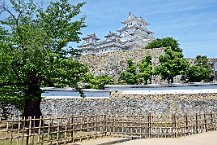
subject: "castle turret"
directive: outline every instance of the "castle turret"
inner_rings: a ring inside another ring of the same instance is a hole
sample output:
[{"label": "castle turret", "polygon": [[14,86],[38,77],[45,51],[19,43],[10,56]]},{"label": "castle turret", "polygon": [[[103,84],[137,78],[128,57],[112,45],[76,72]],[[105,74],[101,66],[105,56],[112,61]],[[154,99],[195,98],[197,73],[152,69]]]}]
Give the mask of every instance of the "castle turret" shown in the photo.
[{"label": "castle turret", "polygon": [[90,54],[94,53],[94,48],[97,43],[100,39],[94,34],[96,33],[88,35],[85,37],[81,39],[84,40],[83,44],[80,46],[78,47],[82,50],[82,54]]},{"label": "castle turret", "polygon": [[154,33],[150,31],[145,27],[149,25],[150,24],[143,19],[144,18],[134,16],[130,12],[129,15],[127,19],[122,22],[123,25],[124,23],[124,27],[122,29],[118,30],[119,34],[109,31],[109,33],[105,36],[105,40],[101,41],[99,41],[99,37],[98,39],[95,34],[88,35],[88,36],[83,38],[84,42],[81,46],[78,46],[82,49],[82,53],[83,55],[90,54],[98,54],[116,51],[127,50],[136,49],[140,49],[144,47],[151,41],[154,39],[153,34]]},{"label": "castle turret", "polygon": [[[140,17],[137,17],[129,13],[129,15],[127,19],[122,22],[125,26],[122,29],[118,30],[120,32],[121,40],[122,42],[126,42],[126,46],[129,47],[131,48],[129,49],[140,49],[144,47],[146,45],[151,41],[154,39],[153,34],[154,33],[150,31],[145,27],[149,25],[149,23],[145,21],[145,20]],[[133,42],[134,43],[129,43],[129,42]]]}]

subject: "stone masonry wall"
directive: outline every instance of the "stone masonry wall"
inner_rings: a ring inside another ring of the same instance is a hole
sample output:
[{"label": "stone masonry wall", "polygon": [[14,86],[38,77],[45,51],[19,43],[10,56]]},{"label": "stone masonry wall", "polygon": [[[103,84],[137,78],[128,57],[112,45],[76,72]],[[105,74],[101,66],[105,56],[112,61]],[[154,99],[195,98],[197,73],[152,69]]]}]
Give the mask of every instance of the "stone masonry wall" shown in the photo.
[{"label": "stone masonry wall", "polygon": [[[100,75],[107,75],[112,76],[116,81],[121,72],[126,69],[127,65],[127,60],[132,59],[136,63],[140,62],[144,57],[149,55],[152,56],[152,61],[153,67],[155,67],[160,64],[159,63],[159,56],[163,54],[164,54],[164,52],[163,48],[157,48],[153,49],[147,49],[133,50],[121,51],[106,53],[98,55],[85,55],[81,56],[80,61],[83,63],[88,65],[92,73],[97,76]],[[162,83],[166,83],[166,81],[161,79],[159,76],[153,76],[152,79],[152,83],[156,83],[157,84]],[[209,58],[209,64],[213,67],[213,63],[217,61],[217,58]],[[181,76],[178,76],[174,78],[174,83],[178,83],[182,82],[180,80]],[[186,59],[190,62],[189,63],[193,64],[195,59],[193,58],[188,58]],[[216,80],[217,79],[217,75],[215,75]]]},{"label": "stone masonry wall", "polygon": [[179,95],[181,94],[167,95],[134,95],[120,94],[114,93],[112,98],[96,99],[75,98],[69,99],[44,99],[41,104],[41,108],[44,115],[60,116],[64,115],[81,114],[98,114],[102,113],[107,114],[144,114],[152,113],[155,114],[170,114],[174,113],[181,114],[188,113],[192,114],[196,113],[213,112],[217,112],[217,94],[185,94]]},{"label": "stone masonry wall", "polygon": [[[152,56],[152,61],[153,67],[156,67],[159,63],[159,56],[163,54],[164,53],[163,48],[157,48],[153,49],[147,49],[133,50],[121,51],[113,52],[97,55],[87,55],[81,56],[80,61],[83,63],[88,65],[92,73],[97,76],[100,75],[107,75],[111,76],[115,79],[117,79],[119,75],[122,71],[126,69],[128,60],[131,59],[136,63],[140,62],[144,57],[149,55]],[[152,83],[160,83],[161,81],[159,77],[155,76]]]}]

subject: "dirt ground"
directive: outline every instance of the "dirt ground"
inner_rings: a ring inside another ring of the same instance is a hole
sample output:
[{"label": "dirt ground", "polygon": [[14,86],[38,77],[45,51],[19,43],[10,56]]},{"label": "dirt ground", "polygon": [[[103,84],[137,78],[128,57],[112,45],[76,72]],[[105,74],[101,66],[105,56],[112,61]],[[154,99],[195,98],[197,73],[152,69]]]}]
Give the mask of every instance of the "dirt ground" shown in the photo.
[{"label": "dirt ground", "polygon": [[123,138],[104,138],[94,139],[80,143],[74,144],[75,145],[114,145],[112,144],[119,145],[217,145],[217,131],[213,131],[211,132],[203,133],[180,138],[160,138],[144,139],[140,139],[129,141],[125,141],[121,143],[116,143],[119,141],[123,140]]}]

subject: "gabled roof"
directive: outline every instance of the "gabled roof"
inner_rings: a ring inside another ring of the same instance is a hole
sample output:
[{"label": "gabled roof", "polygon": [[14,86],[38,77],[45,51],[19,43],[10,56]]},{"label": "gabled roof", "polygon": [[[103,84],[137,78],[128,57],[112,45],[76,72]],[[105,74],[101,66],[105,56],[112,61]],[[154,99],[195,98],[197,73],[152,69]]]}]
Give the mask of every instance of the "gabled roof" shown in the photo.
[{"label": "gabled roof", "polygon": [[86,40],[92,38],[97,40],[101,40],[96,36],[95,32],[94,34],[87,35],[87,36],[81,39]]},{"label": "gabled roof", "polygon": [[115,33],[110,31],[109,32],[105,37],[106,38],[108,38],[114,36],[118,38],[120,37]]},{"label": "gabled roof", "polygon": [[145,21],[142,17],[137,17],[135,16],[130,13],[129,14],[129,15],[127,19],[121,22],[124,24],[135,21],[137,21],[141,22],[145,25],[149,25],[149,23]]}]

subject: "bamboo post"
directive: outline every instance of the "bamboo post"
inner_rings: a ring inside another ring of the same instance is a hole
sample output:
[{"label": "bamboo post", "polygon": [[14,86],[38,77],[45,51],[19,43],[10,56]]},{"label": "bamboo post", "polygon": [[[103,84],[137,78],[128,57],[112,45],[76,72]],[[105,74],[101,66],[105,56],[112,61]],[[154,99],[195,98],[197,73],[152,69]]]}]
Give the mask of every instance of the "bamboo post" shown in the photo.
[{"label": "bamboo post", "polygon": [[97,134],[97,115],[95,115],[94,118],[95,118],[94,121],[94,131],[95,133],[94,138],[96,138]]},{"label": "bamboo post", "polygon": [[120,117],[121,116],[117,115],[117,133],[119,137],[120,135]]},{"label": "bamboo post", "polygon": [[131,118],[133,118],[131,114],[130,119],[130,136],[132,140],[133,138],[133,134],[132,136],[133,133],[133,129],[132,131],[133,127],[133,123],[132,125],[133,119]]},{"label": "bamboo post", "polygon": [[139,124],[139,128],[140,140],[142,137],[142,126],[141,117],[139,117],[139,122],[140,126]]},{"label": "bamboo post", "polygon": [[[20,134],[21,127],[21,123],[22,123],[21,117],[18,117],[18,126],[17,133]],[[20,137],[18,137],[17,139],[17,143],[18,145],[20,141]]]},{"label": "bamboo post", "polygon": [[[64,145],[67,143],[67,138],[68,126],[67,127],[68,123],[66,122],[65,121],[64,130]],[[62,121],[62,120],[61,119],[61,121]],[[63,124],[62,123],[62,125],[63,125]]]},{"label": "bamboo post", "polygon": [[32,121],[32,117],[30,116],[28,120],[29,124],[27,134],[28,132],[27,137],[29,139],[26,140],[27,144],[31,144],[31,131]]},{"label": "bamboo post", "polygon": [[57,133],[56,140],[59,141],[60,139],[60,119],[63,120],[59,117],[57,117]]},{"label": "bamboo post", "polygon": [[151,119],[152,116],[149,112],[148,117],[148,137],[151,138],[152,137],[151,133],[153,132],[151,130],[152,126],[152,117]]},{"label": "bamboo post", "polygon": [[104,114],[104,126],[105,124],[104,131],[104,135],[107,136],[107,116],[108,115]]},{"label": "bamboo post", "polygon": [[74,116],[72,114],[71,119],[71,141],[74,142]]},{"label": "bamboo post", "polygon": [[173,128],[172,131],[173,129],[173,137],[176,138],[177,136],[177,126],[176,115],[174,113],[172,116],[172,122],[173,126],[172,124]]},{"label": "bamboo post", "polygon": [[11,121],[11,126],[10,133],[11,145],[13,142],[13,128],[14,126],[13,121],[13,117]]},{"label": "bamboo post", "polygon": [[121,132],[124,137],[124,115],[121,115]]},{"label": "bamboo post", "polygon": [[211,111],[210,116],[210,128],[209,126],[210,130],[213,130],[213,115]]},{"label": "bamboo post", "polygon": [[185,136],[188,135],[188,115],[186,113],[184,118],[186,119],[184,120],[185,126]]},{"label": "bamboo post", "polygon": [[198,126],[198,114],[196,112],[196,120],[195,118],[196,124],[196,133],[199,133]]},{"label": "bamboo post", "polygon": [[[9,123],[7,119],[6,131],[5,136],[6,139],[8,137],[9,127]],[[5,144],[7,144],[7,140],[5,140]]]},{"label": "bamboo post", "polygon": [[207,126],[207,122],[206,113],[204,113],[204,125],[206,132],[208,131]]},{"label": "bamboo post", "polygon": [[99,131],[102,138],[103,133],[102,129],[103,131],[102,126],[103,128],[103,117],[102,113],[99,117],[99,122],[100,126],[99,124]]},{"label": "bamboo post", "polygon": [[116,126],[116,116],[114,116],[113,120],[114,118],[113,123],[113,135],[115,135],[116,131],[115,133],[116,129],[115,130]]},{"label": "bamboo post", "polygon": [[39,121],[38,136],[39,134],[38,139],[38,143],[40,144],[41,143],[42,145],[43,139],[43,132],[42,135],[42,141],[41,138],[41,134],[42,120],[42,116],[40,116]]},{"label": "bamboo post", "polygon": [[80,130],[82,133],[83,129],[84,117],[85,116],[81,116],[80,120],[81,118],[80,123]]},{"label": "bamboo post", "polygon": [[35,139],[35,135],[36,121],[36,116],[33,117],[32,130],[32,143],[34,143]]},{"label": "bamboo post", "polygon": [[217,126],[216,121],[216,116],[213,112],[213,118],[214,130],[216,130],[217,129],[216,126]]},{"label": "bamboo post", "polygon": [[22,119],[21,117],[22,127],[22,131],[21,132],[22,134],[21,139],[21,143],[24,144],[25,130],[25,123],[26,119],[25,121],[25,115]]},{"label": "bamboo post", "polygon": [[48,124],[48,142],[51,143],[50,140],[51,142],[51,116],[49,116],[49,117],[48,121],[49,119]]}]

